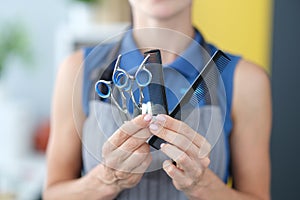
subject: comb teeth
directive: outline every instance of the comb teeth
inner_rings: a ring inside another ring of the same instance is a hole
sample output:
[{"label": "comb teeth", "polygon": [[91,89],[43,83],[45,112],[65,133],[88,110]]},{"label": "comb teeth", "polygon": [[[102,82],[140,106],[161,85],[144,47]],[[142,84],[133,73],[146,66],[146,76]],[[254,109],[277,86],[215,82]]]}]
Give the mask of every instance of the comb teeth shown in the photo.
[{"label": "comb teeth", "polygon": [[219,73],[222,73],[227,65],[228,65],[230,61],[231,61],[229,57],[228,57],[222,52],[223,53],[219,55],[221,56],[217,56],[219,57],[215,59],[214,62],[218,69]]},{"label": "comb teeth", "polygon": [[218,79],[217,81],[220,72],[214,69],[212,69],[212,70],[208,72],[206,77],[204,77],[204,81],[201,83],[199,85],[194,92],[193,96],[192,97],[194,105],[198,105],[199,102],[204,99],[208,100],[212,99],[210,97],[210,92],[214,91],[217,86],[218,82]]},{"label": "comb teeth", "polygon": [[198,105],[198,104],[201,99],[201,97],[204,97],[205,93],[201,86],[202,85],[204,84],[200,84],[194,92],[194,95],[191,97],[190,102],[192,105]]},{"label": "comb teeth", "polygon": [[[230,61],[231,61],[229,57],[222,52],[223,51],[218,50],[213,56],[210,60],[205,66],[186,93],[181,99],[170,114],[170,116],[171,116],[177,119],[181,119],[180,116],[176,116],[180,113],[181,108],[189,104],[194,106],[198,105],[200,101],[207,97],[210,99],[208,95],[210,94],[208,90],[212,90],[217,87],[218,79],[218,75],[222,73]],[[216,68],[212,67],[216,65]]]}]

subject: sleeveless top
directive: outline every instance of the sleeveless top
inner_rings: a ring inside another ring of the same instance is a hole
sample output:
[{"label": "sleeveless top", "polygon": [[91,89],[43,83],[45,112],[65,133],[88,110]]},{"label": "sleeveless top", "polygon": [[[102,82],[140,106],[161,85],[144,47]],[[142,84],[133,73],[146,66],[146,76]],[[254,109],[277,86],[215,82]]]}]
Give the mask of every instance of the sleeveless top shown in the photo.
[{"label": "sleeveless top", "polygon": [[[84,49],[83,105],[83,109],[87,117],[82,130],[82,161],[83,165],[82,172],[82,176],[101,162],[101,155],[102,147],[105,142],[118,128],[123,122],[116,117],[117,108],[107,102],[98,98],[94,91],[94,83],[100,79],[107,79],[107,70],[104,70],[108,65],[113,64],[113,60],[107,60],[114,50],[116,55],[120,54],[124,55],[121,60],[120,66],[129,72],[134,70],[140,64],[144,57],[137,48],[131,33],[127,31],[120,42],[114,42],[103,44],[99,46]],[[222,180],[226,183],[230,173],[230,157],[229,138],[232,128],[231,111],[233,87],[233,78],[235,69],[238,62],[241,58],[238,56],[227,54],[231,61],[222,73],[220,79],[217,91],[218,105],[206,105],[203,103],[195,108],[191,114],[185,121],[189,125],[196,131],[204,136],[212,146],[212,150],[210,154],[211,162],[209,168]],[[201,34],[196,30],[195,38],[184,52],[172,63],[163,66],[164,77],[169,111],[173,108],[202,69],[207,60],[204,55],[203,45],[208,52],[208,56],[212,56],[217,51],[216,47],[205,42]],[[177,190],[173,185],[172,181],[162,168],[162,162],[169,158],[159,151],[155,151],[151,149],[153,160],[150,166],[143,176],[138,185],[133,188],[122,191],[116,199],[148,199],[163,200],[167,199],[182,200],[187,199],[183,192]]]}]

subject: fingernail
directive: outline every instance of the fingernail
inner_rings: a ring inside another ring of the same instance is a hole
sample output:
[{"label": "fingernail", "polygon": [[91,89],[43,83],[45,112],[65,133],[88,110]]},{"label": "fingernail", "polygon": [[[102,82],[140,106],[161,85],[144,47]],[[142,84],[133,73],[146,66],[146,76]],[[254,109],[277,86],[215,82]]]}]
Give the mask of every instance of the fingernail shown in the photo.
[{"label": "fingernail", "polygon": [[163,142],[160,146],[160,148],[163,148],[163,146],[167,145],[164,143]]},{"label": "fingernail", "polygon": [[147,122],[151,121],[152,117],[152,115],[148,114],[147,113],[144,117],[144,121],[148,121]]},{"label": "fingernail", "polygon": [[156,119],[161,122],[165,122],[166,120],[166,119],[163,115],[160,115],[156,116]]},{"label": "fingernail", "polygon": [[157,129],[158,131],[158,125],[154,124],[150,124],[149,128],[152,130],[156,131]]}]

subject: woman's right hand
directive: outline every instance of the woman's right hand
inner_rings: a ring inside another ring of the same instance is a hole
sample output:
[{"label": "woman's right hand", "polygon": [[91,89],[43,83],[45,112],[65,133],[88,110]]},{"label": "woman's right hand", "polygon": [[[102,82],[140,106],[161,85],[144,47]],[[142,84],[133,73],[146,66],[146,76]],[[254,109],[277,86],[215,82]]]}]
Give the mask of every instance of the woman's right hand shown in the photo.
[{"label": "woman's right hand", "polygon": [[140,115],[132,120],[124,123],[108,140],[104,145],[102,149],[102,156],[103,160],[101,164],[100,164],[88,174],[88,177],[96,178],[106,186],[107,190],[111,191],[115,196],[124,189],[131,188],[137,185],[141,179],[144,173],[150,164],[152,160],[150,152],[150,146],[146,142],[151,135],[148,127],[152,117],[151,115]]}]

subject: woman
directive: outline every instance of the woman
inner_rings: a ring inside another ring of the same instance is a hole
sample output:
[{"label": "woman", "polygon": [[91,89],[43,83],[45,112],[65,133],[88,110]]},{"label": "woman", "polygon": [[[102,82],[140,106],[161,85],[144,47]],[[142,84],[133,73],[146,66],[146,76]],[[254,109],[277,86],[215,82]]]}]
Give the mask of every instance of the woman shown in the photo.
[{"label": "woman", "polygon": [[[48,165],[48,170],[46,186],[44,193],[44,199],[165,199],[169,198],[188,199],[270,199],[269,189],[270,185],[269,143],[271,122],[271,106],[269,80],[265,72],[259,67],[236,56],[229,55],[233,62],[223,78],[228,102],[225,122],[228,126],[223,141],[229,152],[225,169],[220,175],[210,167],[209,145],[205,145],[205,138],[199,134],[186,124],[166,115],[159,115],[154,121],[152,115],[141,115],[124,124],[111,135],[101,148],[104,162],[95,163],[88,166],[91,162],[82,147],[81,138],[86,137],[82,132],[84,123],[88,120],[88,111],[84,108],[85,88],[81,89],[85,79],[85,69],[78,68],[87,56],[87,52],[76,52],[62,64],[58,76],[53,100],[52,129],[50,141],[47,153]],[[161,36],[161,29],[168,29],[194,39],[200,34],[193,28],[191,20],[192,0],[130,0],[133,17],[133,29],[152,27],[151,34],[139,34],[133,31],[133,42],[138,47],[148,47]],[[145,172],[153,159],[150,153],[150,148],[146,141],[152,133],[169,142],[161,146],[161,151],[170,158],[176,161],[177,165],[173,164],[171,160],[164,161],[162,165],[163,169],[153,172]],[[189,46],[189,42],[171,36],[166,40],[158,41],[167,48],[175,48],[168,51],[162,51],[162,57],[163,63],[173,63],[178,55],[169,52],[180,52]],[[228,187],[226,183],[230,169],[233,180],[233,188]],[[210,52],[216,50],[212,45],[208,45]],[[213,154],[210,162],[215,162]]]}]

